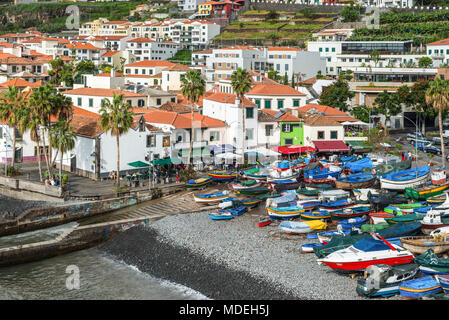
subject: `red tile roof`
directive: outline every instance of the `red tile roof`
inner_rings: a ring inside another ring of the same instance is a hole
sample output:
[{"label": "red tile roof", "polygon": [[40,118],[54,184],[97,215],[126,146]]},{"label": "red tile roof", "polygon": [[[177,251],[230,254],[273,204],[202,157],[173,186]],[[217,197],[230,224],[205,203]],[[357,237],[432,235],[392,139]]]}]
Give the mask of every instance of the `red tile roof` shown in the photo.
[{"label": "red tile roof", "polygon": [[[283,115],[273,121],[295,122],[297,122],[301,121],[301,119],[295,116],[288,111],[283,114]],[[268,114],[272,117],[273,117],[281,110],[265,109],[260,109],[259,112],[263,112]]]},{"label": "red tile roof", "polygon": [[36,88],[41,86],[43,82],[39,81],[34,83],[30,82],[27,81],[20,78],[16,78],[14,79],[13,79],[3,83],[0,83],[0,87],[5,87],[3,88],[9,87],[13,87],[13,86],[21,88],[31,87],[32,88]]},{"label": "red tile roof", "polygon": [[315,109],[319,112],[322,112],[326,114],[324,115],[331,116],[348,116],[348,114],[339,110],[336,109],[329,106],[312,104],[311,104],[296,108],[295,109],[301,112],[307,112],[311,109]]},{"label": "red tile roof", "polygon": [[107,49],[96,47],[90,43],[86,43],[74,42],[66,45],[67,48],[71,49],[75,49],[92,50],[105,50]]},{"label": "red tile roof", "polygon": [[169,67],[174,65],[174,63],[168,61],[162,60],[145,60],[137,62],[125,65],[125,67]]},{"label": "red tile roof", "polygon": [[445,39],[442,40],[438,41],[437,41],[430,43],[427,44],[427,46],[432,45],[449,45],[449,38]]},{"label": "red tile roof", "polygon": [[268,47],[268,51],[301,51],[303,50],[299,48],[287,47]]},{"label": "red tile roof", "polygon": [[136,38],[128,40],[127,42],[134,42],[138,43],[149,42],[154,42],[156,41],[148,38],[139,37],[141,38]]},{"label": "red tile roof", "polygon": [[[155,110],[148,110],[150,111],[142,115],[147,123],[155,123],[162,124],[171,125],[176,128],[183,129],[192,128],[191,114],[181,114],[174,112]],[[223,121],[195,113],[194,112],[194,117],[195,127],[200,123],[201,128],[214,127],[223,127],[226,125]]]},{"label": "red tile roof", "polygon": [[251,91],[246,94],[249,95],[265,95],[274,96],[279,95],[300,96],[305,96],[305,94],[301,92],[298,91],[290,86],[281,84],[257,84],[252,87]]},{"label": "red tile roof", "polygon": [[[235,94],[226,93],[220,92],[216,92],[203,99],[205,100],[209,100],[222,103],[235,104],[236,96]],[[248,99],[244,97],[244,106],[247,107],[253,107],[257,106],[257,105]]]}]

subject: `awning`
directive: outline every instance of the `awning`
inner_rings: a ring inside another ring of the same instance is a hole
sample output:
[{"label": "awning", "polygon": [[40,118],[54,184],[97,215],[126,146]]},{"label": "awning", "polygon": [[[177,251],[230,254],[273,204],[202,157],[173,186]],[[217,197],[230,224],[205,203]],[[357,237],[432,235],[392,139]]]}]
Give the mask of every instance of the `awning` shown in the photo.
[{"label": "awning", "polygon": [[341,140],[330,140],[326,141],[313,141],[313,142],[315,146],[318,150],[318,152],[345,152],[350,151],[349,147]]},{"label": "awning", "polygon": [[221,153],[217,155],[215,155],[215,158],[220,159],[238,159],[242,158],[242,156],[238,154],[228,152],[226,153]]},{"label": "awning", "polygon": [[357,121],[353,122],[349,121],[346,121],[341,123],[343,125],[362,125],[369,126],[369,124],[361,121]]},{"label": "awning", "polygon": [[366,141],[354,140],[349,140],[345,142],[350,145],[354,150],[371,149],[371,146],[367,145],[364,142]]},{"label": "awning", "polygon": [[311,147],[305,146],[292,146],[288,147],[284,146],[281,146],[277,147],[272,147],[271,150],[278,152],[284,155],[287,154],[292,154],[305,153],[309,151],[316,151],[316,149]]},{"label": "awning", "polygon": [[137,161],[129,163],[128,164],[128,165],[134,167],[138,168],[149,167],[149,164],[141,161]]},{"label": "awning", "polygon": [[174,164],[178,164],[182,163],[182,159],[178,158],[166,158],[162,159],[155,159],[150,162],[154,165],[161,165]]}]

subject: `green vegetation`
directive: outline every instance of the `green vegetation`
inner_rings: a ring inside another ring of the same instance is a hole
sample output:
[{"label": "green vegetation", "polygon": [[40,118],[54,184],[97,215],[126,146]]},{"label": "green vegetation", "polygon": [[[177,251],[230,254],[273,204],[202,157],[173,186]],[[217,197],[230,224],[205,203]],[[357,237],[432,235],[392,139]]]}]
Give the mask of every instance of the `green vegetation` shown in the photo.
[{"label": "green vegetation", "polygon": [[[0,32],[21,32],[29,28],[35,28],[42,32],[52,33],[59,32],[66,29],[65,23],[69,14],[65,13],[66,7],[74,4],[71,2],[57,2],[53,3],[35,3],[6,6],[0,7],[0,16],[16,16],[16,23],[10,22],[0,25]],[[103,17],[112,20],[121,20],[128,19],[131,10],[135,10],[136,6],[144,2],[140,1],[130,2],[104,2],[76,3],[80,11],[80,23],[82,23]]]},{"label": "green vegetation", "polygon": [[171,58],[167,60],[173,62],[175,63],[188,64],[188,65],[192,63],[191,62],[192,51],[184,49],[185,50],[180,50]]}]

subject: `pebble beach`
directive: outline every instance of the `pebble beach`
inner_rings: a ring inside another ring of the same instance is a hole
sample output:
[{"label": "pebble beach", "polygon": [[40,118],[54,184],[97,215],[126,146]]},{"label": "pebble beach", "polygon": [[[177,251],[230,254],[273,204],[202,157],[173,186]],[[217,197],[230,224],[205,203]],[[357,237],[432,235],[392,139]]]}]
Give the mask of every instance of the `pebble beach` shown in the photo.
[{"label": "pebble beach", "polygon": [[211,299],[226,299],[327,300],[366,300],[356,294],[356,281],[361,277],[352,278],[347,275],[337,273],[326,266],[317,265],[315,253],[301,253],[301,244],[318,241],[295,235],[287,235],[279,231],[278,221],[260,229],[257,225],[259,217],[265,214],[265,208],[262,206],[231,220],[223,221],[213,221],[203,212],[170,216],[147,225],[131,229],[97,248],[151,275],[184,285],[197,291]]}]

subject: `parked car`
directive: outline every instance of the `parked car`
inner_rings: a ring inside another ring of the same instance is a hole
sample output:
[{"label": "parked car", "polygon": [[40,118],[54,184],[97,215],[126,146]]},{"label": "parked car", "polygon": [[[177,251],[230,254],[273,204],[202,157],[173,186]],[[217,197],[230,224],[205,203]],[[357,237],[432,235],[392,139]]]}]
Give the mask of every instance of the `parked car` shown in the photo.
[{"label": "parked car", "polygon": [[[436,144],[436,145],[441,144],[441,138],[439,137],[433,137],[432,140],[432,142]],[[443,137],[444,145],[449,145],[449,139]]]},{"label": "parked car", "polygon": [[435,146],[430,143],[426,144],[417,142],[419,143],[413,143],[414,146],[418,148],[418,150],[420,150],[424,152],[429,153],[440,155],[441,155],[442,152],[441,149]]},{"label": "parked car", "polygon": [[407,134],[407,140],[411,141],[412,140],[416,140],[416,138],[421,139],[428,139],[420,132],[416,132],[418,133],[411,133]]}]

